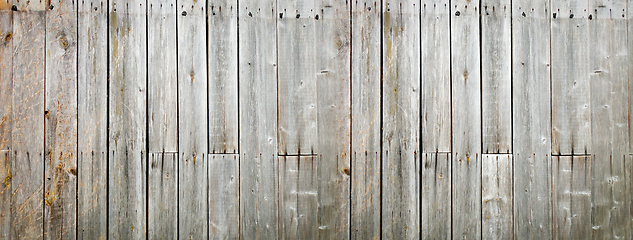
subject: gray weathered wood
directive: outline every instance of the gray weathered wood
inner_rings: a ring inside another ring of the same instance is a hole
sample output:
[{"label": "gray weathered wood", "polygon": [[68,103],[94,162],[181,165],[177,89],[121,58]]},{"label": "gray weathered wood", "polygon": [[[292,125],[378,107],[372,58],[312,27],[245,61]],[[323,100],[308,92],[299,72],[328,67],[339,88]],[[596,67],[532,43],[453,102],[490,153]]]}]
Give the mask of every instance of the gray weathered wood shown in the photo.
[{"label": "gray weathered wood", "polygon": [[479,11],[479,1],[461,1],[451,2],[452,7],[451,14],[451,47],[452,129],[453,134],[452,143],[453,162],[452,167],[452,220],[453,224],[452,231],[453,238],[462,238],[473,239],[481,237],[481,151],[482,147],[481,112],[481,83]]},{"label": "gray weathered wood", "polygon": [[279,156],[279,190],[280,194],[279,198],[280,236],[281,239],[306,239],[317,238],[319,229],[318,216],[318,173],[317,169],[318,165],[318,157],[314,156]]},{"label": "gray weathered wood", "polygon": [[512,147],[512,123],[511,54],[511,0],[482,0],[481,19],[481,52],[482,96],[482,117],[483,153],[511,153]]},{"label": "gray weathered wood", "polygon": [[512,154],[484,154],[482,158],[482,239],[512,239],[514,235],[513,226],[513,187],[512,182],[513,178],[512,173],[513,167]]},{"label": "gray weathered wood", "polygon": [[178,151],[178,108],[177,85],[176,30],[176,10],[175,1],[171,0],[148,0],[147,13],[148,37],[147,41],[148,55],[148,100],[148,148],[150,153],[169,152],[174,152]]},{"label": "gray weathered wood", "polygon": [[629,145],[628,127],[629,118],[628,107],[629,91],[628,69],[623,67],[628,63],[627,49],[626,4],[625,0],[613,1],[591,0],[589,9],[593,17],[589,22],[589,69],[591,104],[591,121],[592,171],[591,176],[593,180],[591,187],[592,210],[591,219],[594,237],[600,239],[626,238],[631,237],[631,191],[625,170]]},{"label": "gray weathered wood", "polygon": [[58,0],[49,2],[50,6],[46,13],[46,57],[45,66],[46,70],[45,93],[45,172],[44,239],[76,239],[77,211],[77,122],[77,90],[77,53],[78,49],[77,34],[77,2],[70,0]]},{"label": "gray weathered wood", "polygon": [[552,155],[560,154],[567,155],[591,153],[591,119],[589,67],[588,20],[588,1],[551,0],[552,13],[551,18],[551,60],[552,68],[551,72],[552,130]]},{"label": "gray weathered wood", "polygon": [[554,232],[553,234],[556,239],[591,239],[592,233],[599,229],[592,229],[592,206],[591,202],[592,196],[591,187],[592,177],[592,159],[588,156],[552,156],[552,181],[553,203],[553,218]]},{"label": "gray weathered wood", "polygon": [[368,0],[352,2],[352,43],[351,64],[352,100],[351,104],[352,128],[352,161],[351,176],[352,182],[351,205],[351,239],[365,239],[380,238],[381,214],[380,210],[381,202],[381,151],[381,81],[381,7],[380,2]]},{"label": "gray weathered wood", "polygon": [[527,2],[515,0],[512,4],[512,74],[513,130],[514,204],[514,238],[519,239],[552,239],[550,162],[551,146],[551,139],[550,76],[550,13],[548,0],[538,0]]},{"label": "gray weathered wood", "polygon": [[146,136],[147,132],[146,106],[147,86],[147,41],[146,8],[145,1],[137,0],[109,1],[109,101],[109,148],[108,167],[109,171],[108,186],[108,237],[114,239],[140,239],[146,237],[147,169]]},{"label": "gray weathered wood", "polygon": [[277,21],[278,59],[278,127],[279,155],[314,154],[318,152],[317,145],[317,121],[316,68],[314,60],[316,56],[315,19],[315,0],[300,0],[296,1],[278,1],[277,10],[279,17]]},{"label": "gray weathered wood", "polygon": [[207,91],[208,87],[207,73],[206,6],[206,1],[184,0],[178,2],[177,10],[178,48],[178,95],[179,173],[178,177],[179,191],[179,212],[184,214],[179,214],[179,239],[199,239],[208,238],[208,175],[208,166],[207,155],[209,138],[208,137]]},{"label": "gray weathered wood", "polygon": [[240,162],[240,237],[244,239],[278,239],[278,205],[277,112],[277,87],[276,20],[278,16],[276,10],[276,0],[246,0],[240,1],[239,16],[239,84]]},{"label": "gray weathered wood", "polygon": [[408,0],[382,1],[382,43],[383,84],[382,101],[383,116],[382,159],[382,214],[382,238],[389,239],[415,239],[420,237],[420,157],[420,72],[420,6],[418,1]]},{"label": "gray weathered wood", "polygon": [[208,94],[209,141],[209,153],[238,153],[239,140],[238,131],[239,127],[238,122],[238,55],[237,0],[207,0],[207,14],[208,18],[207,25],[208,76],[209,80]]},{"label": "gray weathered wood", "polygon": [[11,6],[6,1],[0,1],[0,96],[0,100],[3,104],[0,107],[0,238],[6,239],[10,239],[11,223],[11,189],[10,180],[11,176],[10,172],[11,168],[11,152],[12,124],[13,86],[12,76],[13,52],[13,46],[11,41],[13,37],[13,14],[10,10]]},{"label": "gray weathered wood", "polygon": [[[628,59],[628,64],[629,94],[629,116],[633,113],[633,88],[630,87],[633,86],[633,66],[633,49],[633,16],[633,0],[627,0],[627,11],[626,15],[628,29],[627,30],[627,41],[628,39],[627,45],[628,49],[627,53]],[[633,153],[633,141],[630,140],[633,136],[633,117],[629,117],[629,143],[630,144],[629,151],[631,153]],[[631,207],[633,208],[633,204]]]},{"label": "gray weathered wood", "polygon": [[351,133],[350,104],[351,100],[350,63],[351,38],[350,31],[350,10],[351,2],[340,0],[319,0],[317,4],[314,17],[319,16],[315,23],[316,27],[317,48],[316,61],[318,116],[318,145],[319,149],[318,176],[319,235],[319,239],[350,239],[350,165]]},{"label": "gray weathered wood", "polygon": [[[148,197],[148,239],[178,239],[178,193],[178,153],[173,153],[161,152],[159,153],[150,153],[149,158]],[[204,213],[181,213],[184,214],[200,214],[204,215]]]},{"label": "gray weathered wood", "polygon": [[422,183],[421,190],[422,200],[421,213],[422,217],[421,222],[421,239],[451,239],[451,233],[451,167],[452,163],[451,159],[452,153],[423,153],[421,170],[422,174]]},{"label": "gray weathered wood", "polygon": [[78,239],[98,239],[105,238],[107,233],[107,182],[108,178],[107,171],[107,131],[108,83],[107,78],[108,48],[107,43],[108,35],[107,3],[100,0],[92,0],[79,2],[78,25],[78,91],[78,149],[79,153],[78,166],[78,186],[77,235]]},{"label": "gray weathered wood", "polygon": [[11,188],[11,159],[12,155],[10,150],[0,150],[0,216],[0,236],[4,239],[10,239],[11,221]]},{"label": "gray weathered wood", "polygon": [[13,45],[13,102],[12,109],[20,109],[12,112],[13,127],[12,132],[12,145],[13,155],[11,164],[11,238],[43,239],[43,222],[44,154],[44,92],[45,60],[45,26],[46,20],[43,4],[35,2],[31,4],[22,1],[16,4],[21,11],[13,11],[13,37],[11,41]]},{"label": "gray weathered wood", "polygon": [[426,153],[435,152],[451,152],[451,81],[451,60],[449,12],[448,0],[422,0],[421,13],[421,75],[422,87],[421,108],[422,134],[421,132],[422,151]]},{"label": "gray weathered wood", "polygon": [[209,154],[208,158],[209,162],[209,233],[211,239],[240,239],[239,229],[240,215],[239,209],[240,197],[239,184],[240,180],[239,171],[239,154]]}]

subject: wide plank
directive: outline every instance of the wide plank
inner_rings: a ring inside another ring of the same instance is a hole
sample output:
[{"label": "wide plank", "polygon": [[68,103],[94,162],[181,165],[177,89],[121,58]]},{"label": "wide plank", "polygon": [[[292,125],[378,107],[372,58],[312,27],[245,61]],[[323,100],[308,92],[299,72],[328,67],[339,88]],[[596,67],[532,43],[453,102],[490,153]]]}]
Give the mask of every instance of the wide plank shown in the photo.
[{"label": "wide plank", "polygon": [[451,159],[452,153],[423,153],[422,158],[421,175],[422,173],[421,194],[422,201],[421,206],[421,239],[450,239],[452,227],[451,216],[451,167],[452,163]]},{"label": "wide plank", "polygon": [[318,186],[318,157],[314,156],[279,156],[279,193],[280,239],[306,239],[317,238],[319,229],[318,216],[318,194],[317,190]]},{"label": "wide plank", "polygon": [[240,165],[240,159],[239,154],[209,154],[208,158],[209,162],[209,223],[210,239],[240,239],[240,234],[239,230],[240,224],[240,207],[239,209],[240,197],[239,185],[240,179],[239,173]]},{"label": "wide plank", "polygon": [[592,221],[592,193],[591,189],[592,181],[592,158],[589,156],[552,156],[552,181],[553,203],[553,220],[554,230],[553,234],[556,239],[591,239],[596,229],[591,229]]},{"label": "wide plank", "polygon": [[512,239],[514,235],[513,226],[513,183],[513,163],[511,154],[483,154],[482,159],[482,216],[482,239]]},{"label": "wide plank", "polygon": [[148,239],[178,239],[178,191],[179,187],[178,180],[178,153],[159,152],[159,153],[149,153],[148,198]]}]

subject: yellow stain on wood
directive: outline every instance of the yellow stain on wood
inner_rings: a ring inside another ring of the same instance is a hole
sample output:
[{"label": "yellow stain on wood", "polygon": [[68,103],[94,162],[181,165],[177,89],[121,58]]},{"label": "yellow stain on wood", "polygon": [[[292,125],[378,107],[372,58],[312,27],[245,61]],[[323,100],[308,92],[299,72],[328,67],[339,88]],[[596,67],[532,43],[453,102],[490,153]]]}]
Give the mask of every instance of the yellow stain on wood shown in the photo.
[{"label": "yellow stain on wood", "polygon": [[12,177],[10,170],[11,169],[7,169],[7,175],[5,177],[3,182],[7,187],[10,186],[10,182]]},{"label": "yellow stain on wood", "polygon": [[51,190],[51,192],[46,192],[45,197],[45,203],[50,206],[52,205],[52,203],[55,199],[55,195],[54,190]]}]

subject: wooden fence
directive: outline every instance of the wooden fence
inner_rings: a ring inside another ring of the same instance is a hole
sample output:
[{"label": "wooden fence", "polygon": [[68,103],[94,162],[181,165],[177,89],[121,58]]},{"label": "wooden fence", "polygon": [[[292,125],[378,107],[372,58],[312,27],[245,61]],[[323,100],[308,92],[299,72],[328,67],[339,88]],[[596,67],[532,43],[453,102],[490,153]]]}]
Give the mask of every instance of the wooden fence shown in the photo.
[{"label": "wooden fence", "polygon": [[555,239],[633,239],[633,202],[630,84],[633,79],[633,0],[393,0],[0,0],[0,239],[278,239]]}]

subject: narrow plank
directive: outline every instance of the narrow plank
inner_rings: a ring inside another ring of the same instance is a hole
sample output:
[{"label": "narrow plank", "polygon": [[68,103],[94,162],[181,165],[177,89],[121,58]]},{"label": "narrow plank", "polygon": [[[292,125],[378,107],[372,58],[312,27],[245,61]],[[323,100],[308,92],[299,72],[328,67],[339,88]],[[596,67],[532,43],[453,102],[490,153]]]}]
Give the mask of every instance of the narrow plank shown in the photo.
[{"label": "narrow plank", "polygon": [[1,179],[0,188],[0,238],[6,239],[10,239],[11,223],[11,195],[10,174],[11,164],[10,154],[12,150],[11,145],[12,130],[13,126],[12,119],[13,91],[12,71],[13,57],[13,46],[11,41],[13,37],[13,14],[8,3],[4,1],[0,1],[0,95],[0,102],[4,103],[0,108],[0,181]]},{"label": "narrow plank", "polygon": [[351,207],[351,239],[369,239],[380,238],[381,213],[380,209],[381,205],[381,125],[381,40],[381,7],[380,2],[368,0],[352,2],[352,43],[351,64],[352,100],[351,104],[352,128],[352,161],[351,176],[352,180]]},{"label": "narrow plank", "polygon": [[552,13],[551,22],[551,53],[552,69],[551,73],[552,129],[552,155],[562,154],[567,155],[592,153],[591,146],[591,131],[590,80],[587,71],[589,67],[589,47],[588,14],[588,1],[551,0]]},{"label": "narrow plank", "polygon": [[173,0],[149,0],[147,3],[147,27],[148,37],[147,41],[148,55],[148,103],[148,145],[150,153],[169,152],[174,152],[178,151],[178,104],[176,38],[176,7]]},{"label": "narrow plank", "polygon": [[452,7],[451,18],[451,51],[452,129],[453,133],[452,144],[453,161],[452,168],[452,205],[453,224],[452,232],[453,238],[461,238],[472,239],[481,237],[481,153],[482,149],[481,81],[480,35],[479,8],[480,1],[460,1],[451,2]]},{"label": "narrow plank", "polygon": [[421,138],[422,144],[422,151],[426,153],[437,152],[451,152],[451,137],[452,133],[451,122],[451,57],[450,34],[450,8],[448,5],[448,0],[422,0],[421,13],[421,75],[422,89],[421,106],[422,134]]},{"label": "narrow plank", "polygon": [[178,153],[173,153],[162,152],[158,153],[149,153],[148,199],[148,239],[178,239],[178,181]]},{"label": "narrow plank", "polygon": [[179,164],[178,168],[179,200],[179,213],[179,239],[201,239],[208,238],[209,217],[208,212],[208,163],[207,159],[208,143],[208,130],[207,95],[208,83],[207,79],[206,24],[206,1],[184,0],[186,1],[178,1],[177,11],[178,71],[178,104]]},{"label": "narrow plank", "polygon": [[315,61],[316,55],[315,40],[315,0],[301,0],[297,1],[281,1],[276,5],[279,16],[277,23],[278,59],[278,127],[279,155],[289,155],[314,154],[318,152],[317,145],[317,121],[316,70]]},{"label": "narrow plank", "polygon": [[591,229],[592,221],[592,207],[591,200],[593,195],[591,190],[592,168],[592,159],[588,156],[573,157],[569,156],[552,156],[552,190],[554,195],[553,200],[553,207],[554,235],[556,239],[590,239],[595,229]]},{"label": "narrow plank", "polygon": [[279,199],[280,221],[280,239],[309,239],[317,237],[319,228],[318,217],[318,173],[317,169],[318,165],[318,157],[314,156],[279,156],[279,187],[280,195]]},{"label": "narrow plank", "polygon": [[482,151],[485,153],[511,153],[512,149],[512,108],[511,53],[511,0],[482,0],[481,5],[481,52],[482,96],[482,123],[483,147]]},{"label": "narrow plank", "polygon": [[350,80],[351,54],[351,33],[350,12],[351,2],[340,0],[318,0],[315,17],[316,21],[316,31],[317,53],[316,57],[317,101],[319,108],[317,113],[319,158],[318,165],[319,180],[318,184],[319,238],[324,239],[350,239],[350,201],[351,181],[350,177],[351,123],[351,84]]},{"label": "narrow plank", "polygon": [[23,1],[16,3],[18,11],[13,12],[13,69],[13,102],[12,109],[20,109],[12,112],[13,127],[12,132],[12,145],[13,155],[11,165],[11,238],[43,239],[43,218],[44,160],[44,105],[45,47],[46,21],[43,3],[37,2],[30,3]]},{"label": "narrow plank", "polygon": [[239,130],[238,121],[238,34],[237,23],[238,25],[237,0],[207,0],[208,32],[207,38],[208,64],[208,77],[209,85],[208,90],[209,128],[209,153],[238,153],[239,140],[238,131]]},{"label": "narrow plank", "polygon": [[451,159],[452,153],[423,153],[422,158],[422,184],[421,189],[422,193],[421,220],[421,239],[450,239],[452,226],[451,219],[451,167],[452,163]]},{"label": "narrow plank", "polygon": [[513,180],[512,171],[513,169],[512,154],[483,154],[482,160],[482,239],[512,239],[514,235],[513,232],[513,192]]},{"label": "narrow plank", "polygon": [[600,239],[617,238],[627,238],[631,236],[631,204],[630,188],[625,172],[626,156],[629,152],[628,106],[629,92],[628,69],[623,67],[628,64],[627,43],[626,0],[614,1],[591,0],[589,9],[592,17],[588,24],[589,28],[590,45],[589,56],[591,95],[591,121],[592,171],[591,176],[593,180],[591,188],[592,209],[591,220],[593,231],[593,236]]},{"label": "narrow plank", "polygon": [[385,113],[383,117],[382,156],[382,193],[384,197],[382,205],[382,238],[391,239],[414,239],[420,237],[420,171],[419,167],[420,111],[420,10],[419,1],[408,0],[382,1],[382,58],[383,77],[382,108]]},{"label": "narrow plank", "polygon": [[107,183],[108,179],[107,170],[107,150],[108,138],[107,126],[108,95],[107,67],[108,60],[107,3],[100,0],[92,0],[79,3],[78,22],[78,97],[78,149],[79,153],[78,166],[78,179],[79,183],[78,194],[77,239],[105,239],[107,232]]},{"label": "narrow plank", "polygon": [[[633,65],[633,16],[633,0],[627,0],[627,11],[626,16],[628,29],[627,30],[627,45],[628,49],[627,53],[628,59],[628,65],[629,93],[629,116],[633,113],[633,88],[629,87],[633,85],[633,67],[629,67]],[[633,117],[629,117],[629,140],[630,147],[629,148],[629,152],[633,154],[633,141],[630,140],[633,135]]]},{"label": "narrow plank", "polygon": [[537,0],[528,2],[515,0],[512,4],[512,85],[513,150],[514,204],[513,208],[514,222],[514,239],[552,239],[551,196],[551,161],[550,156],[551,152],[550,63],[550,24],[551,12],[548,0]]},{"label": "narrow plank", "polygon": [[77,53],[78,49],[77,34],[77,5],[75,1],[69,0],[50,1],[49,9],[46,13],[46,57],[45,66],[46,70],[45,93],[45,172],[44,239],[76,239],[77,211],[77,126],[78,103],[77,96],[78,92],[77,71]]},{"label": "narrow plank", "polygon": [[240,237],[244,239],[277,239],[279,235],[278,197],[277,120],[277,86],[276,21],[278,17],[276,10],[276,0],[246,0],[239,3],[239,40],[239,85],[240,159]]},{"label": "narrow plank", "polygon": [[147,168],[146,138],[147,130],[146,114],[147,92],[147,39],[146,8],[145,1],[137,0],[110,1],[109,10],[109,113],[109,147],[108,167],[109,171],[108,184],[108,237],[115,239],[137,239],[146,238]]},{"label": "narrow plank", "polygon": [[209,223],[210,239],[240,239],[239,227],[240,219],[239,205],[240,201],[239,186],[239,179],[240,159],[238,154],[209,154]]}]

